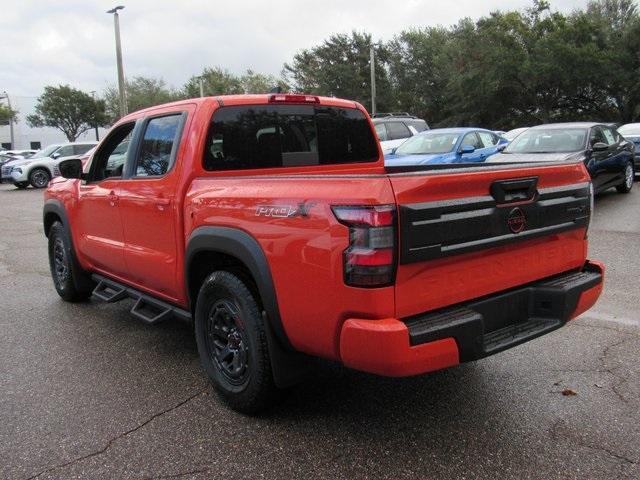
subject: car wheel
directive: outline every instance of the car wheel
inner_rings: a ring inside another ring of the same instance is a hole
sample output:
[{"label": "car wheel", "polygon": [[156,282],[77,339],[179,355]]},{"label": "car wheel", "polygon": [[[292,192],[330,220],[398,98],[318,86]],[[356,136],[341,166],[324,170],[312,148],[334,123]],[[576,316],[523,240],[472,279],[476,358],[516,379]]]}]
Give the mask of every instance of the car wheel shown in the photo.
[{"label": "car wheel", "polygon": [[625,168],[624,175],[624,179],[622,184],[616,187],[617,191],[621,193],[628,193],[632,190],[635,175],[633,165],[629,162]]},{"label": "car wheel", "polygon": [[45,188],[50,180],[51,176],[47,170],[42,168],[35,168],[29,175],[29,183],[35,188]]},{"label": "car wheel", "polygon": [[28,182],[20,182],[13,185],[17,188],[21,190],[22,190],[27,188],[29,184]]},{"label": "car wheel", "polygon": [[195,332],[199,355],[203,366],[216,390],[223,400],[235,410],[249,414],[257,413],[271,405],[277,397],[278,391],[273,378],[263,319],[255,298],[244,283],[235,275],[226,271],[216,271],[207,277],[200,289],[197,300],[195,315]]},{"label": "car wheel", "polygon": [[91,290],[81,290],[76,287],[74,275],[82,272],[81,268],[77,265],[73,254],[70,240],[64,227],[60,222],[54,222],[49,231],[48,244],[48,248],[50,269],[55,289],[61,298],[70,302],[76,302],[85,300],[91,296]]}]

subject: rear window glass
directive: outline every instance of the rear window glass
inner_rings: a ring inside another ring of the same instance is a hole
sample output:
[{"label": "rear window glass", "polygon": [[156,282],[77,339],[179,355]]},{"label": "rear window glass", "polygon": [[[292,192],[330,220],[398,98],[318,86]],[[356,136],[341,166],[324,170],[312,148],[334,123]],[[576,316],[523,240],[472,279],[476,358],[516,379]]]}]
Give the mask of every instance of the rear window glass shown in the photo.
[{"label": "rear window glass", "polygon": [[258,106],[237,106],[223,107],[215,112],[209,130],[204,157],[204,168],[211,171],[218,170],[267,168],[369,162],[376,161],[378,157],[377,144],[365,115],[360,110],[318,106],[298,105],[262,105]]}]

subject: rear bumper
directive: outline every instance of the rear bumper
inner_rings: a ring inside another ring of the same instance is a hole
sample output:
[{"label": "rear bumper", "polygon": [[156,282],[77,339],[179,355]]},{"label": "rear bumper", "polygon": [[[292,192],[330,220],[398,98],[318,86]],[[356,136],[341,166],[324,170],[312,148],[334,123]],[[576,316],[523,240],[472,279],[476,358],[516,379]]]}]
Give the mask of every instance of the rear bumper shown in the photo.
[{"label": "rear bumper", "polygon": [[594,305],[602,290],[604,275],[604,266],[598,262],[588,261],[581,271],[574,271],[538,281],[527,285],[472,301],[405,319],[392,318],[379,320],[349,319],[343,325],[340,338],[340,352],[343,363],[349,367],[386,376],[407,376],[430,372],[488,356],[515,346],[559,328]]}]

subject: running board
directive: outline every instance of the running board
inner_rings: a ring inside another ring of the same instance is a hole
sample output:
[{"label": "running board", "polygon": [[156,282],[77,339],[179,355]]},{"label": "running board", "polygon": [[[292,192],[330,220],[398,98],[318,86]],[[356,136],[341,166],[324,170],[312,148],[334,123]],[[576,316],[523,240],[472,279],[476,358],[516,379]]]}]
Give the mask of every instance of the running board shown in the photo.
[{"label": "running board", "polygon": [[126,298],[130,298],[136,300],[130,312],[133,316],[147,324],[156,324],[170,318],[175,318],[189,322],[191,321],[191,316],[189,312],[180,308],[163,301],[150,296],[135,289],[97,274],[93,274],[92,279],[98,284],[92,293],[96,298],[109,303],[117,302]]}]

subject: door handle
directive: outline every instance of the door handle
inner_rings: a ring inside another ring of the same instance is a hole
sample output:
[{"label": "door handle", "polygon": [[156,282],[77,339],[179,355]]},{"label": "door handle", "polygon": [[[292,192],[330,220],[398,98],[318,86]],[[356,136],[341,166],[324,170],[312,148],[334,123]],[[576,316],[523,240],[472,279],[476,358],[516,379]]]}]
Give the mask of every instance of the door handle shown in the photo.
[{"label": "door handle", "polygon": [[169,198],[156,198],[155,200],[155,204],[158,210],[163,210],[171,204],[171,199]]}]

